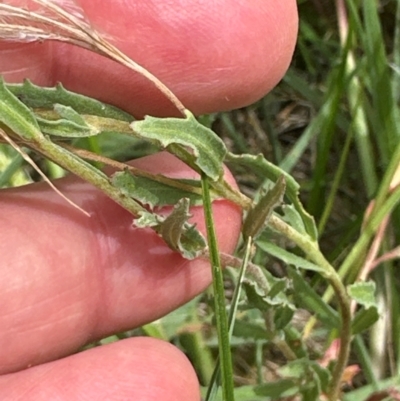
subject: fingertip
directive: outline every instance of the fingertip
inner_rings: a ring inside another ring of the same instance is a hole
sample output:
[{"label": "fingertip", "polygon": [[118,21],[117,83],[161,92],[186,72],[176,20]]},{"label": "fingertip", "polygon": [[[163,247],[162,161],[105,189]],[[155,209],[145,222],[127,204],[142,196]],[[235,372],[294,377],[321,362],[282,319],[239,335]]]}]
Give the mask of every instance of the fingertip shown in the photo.
[{"label": "fingertip", "polygon": [[[105,2],[101,8],[91,1],[83,1],[82,5],[95,27],[100,27],[113,38],[116,46],[138,63],[154,74],[175,93],[187,108],[198,114],[227,110],[245,106],[258,100],[273,88],[285,74],[292,57],[297,35],[298,21],[296,0],[276,1],[254,0],[243,2],[222,1],[218,2],[201,2],[194,7],[189,3],[171,2],[167,8],[162,0],[150,0],[145,5],[124,1],[114,2],[112,8]],[[104,100],[112,100],[117,106],[127,109],[137,116],[148,114],[168,115],[174,112],[172,105],[147,82],[137,74],[111,62],[99,63],[77,53],[73,50],[68,50],[67,57],[57,57],[60,77],[69,81],[79,91],[78,83],[84,91],[96,91],[95,96]],[[77,65],[78,57],[88,70],[94,70],[82,82],[80,69],[72,69],[60,61],[66,58]],[[100,74],[111,84],[101,88],[93,83]],[[117,25],[114,21],[113,14],[119,14]]]},{"label": "fingertip", "polygon": [[[296,40],[298,22],[296,0],[249,0],[245,2],[226,0],[217,2],[209,1],[200,2],[194,7],[190,2],[170,1],[166,8],[164,0],[150,0],[143,2],[121,0],[98,2],[82,0],[81,4],[93,26],[110,38],[119,49],[156,76],[173,91],[186,107],[197,114],[233,109],[253,103],[267,93],[282,77],[289,65]],[[139,117],[147,114],[158,115],[170,115],[178,113],[171,103],[150,83],[140,75],[115,62],[83,49],[63,43],[44,43],[19,46],[19,51],[4,50],[4,56],[0,58],[0,70],[13,83],[28,77],[38,84],[51,86],[60,81],[69,89],[115,105]]]},{"label": "fingertip", "polygon": [[182,352],[168,343],[156,339],[139,337],[120,341],[76,354],[69,357],[15,373],[3,376],[0,380],[0,399],[20,399],[25,394],[29,394],[30,399],[41,400],[94,400],[98,401],[120,399],[155,401],[174,401],[178,399],[189,401],[200,401],[198,380],[192,366]]}]

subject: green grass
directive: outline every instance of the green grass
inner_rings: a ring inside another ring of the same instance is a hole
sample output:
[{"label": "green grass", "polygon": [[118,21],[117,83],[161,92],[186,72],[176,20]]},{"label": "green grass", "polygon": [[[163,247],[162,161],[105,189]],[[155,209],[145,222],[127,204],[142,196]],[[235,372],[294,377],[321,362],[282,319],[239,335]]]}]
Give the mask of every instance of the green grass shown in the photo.
[{"label": "green grass", "polygon": [[[236,152],[263,153],[266,157],[294,176],[302,185],[301,195],[308,211],[315,217],[319,231],[321,249],[338,271],[346,284],[354,283],[364,267],[377,227],[365,231],[364,222],[368,205],[374,200],[377,205],[368,219],[378,224],[385,217],[389,217],[389,225],[380,241],[377,256],[387,253],[399,243],[399,225],[398,196],[390,184],[399,163],[399,121],[400,3],[395,1],[380,2],[366,1],[346,1],[349,36],[342,35],[333,14],[335,10],[334,2],[323,2],[329,12],[320,14],[315,1],[299,1],[300,29],[297,50],[290,69],[281,84],[270,94],[255,106],[221,116],[217,120],[220,134],[227,139]],[[376,283],[376,293],[381,295],[381,313],[386,319],[386,326],[380,323],[353,339],[350,363],[358,366],[361,370],[345,387],[346,399],[364,400],[377,389],[388,388],[387,380],[400,386],[399,365],[400,339],[398,260],[394,258],[381,263],[367,276]],[[285,365],[287,358],[277,351],[272,341],[266,340],[262,347],[264,360],[256,359],[257,342],[254,334],[253,344],[243,336],[241,344],[235,346],[237,361],[247,358],[249,371],[238,382],[255,385],[277,372],[268,368],[269,364]],[[308,342],[301,342],[315,358],[323,354],[333,332],[317,325],[310,329]],[[257,263],[265,266],[276,275],[284,277],[288,274],[287,267],[269,257],[259,248],[255,257]],[[253,193],[261,183],[243,171],[237,171],[238,179],[245,193]],[[308,292],[316,300],[325,289],[319,277],[307,274]],[[299,336],[311,327],[307,315],[296,322]],[[313,305],[298,301],[296,305],[312,311]],[[378,344],[383,348],[383,355],[377,352]],[[249,395],[237,399],[254,399]],[[329,291],[324,299],[331,299]],[[298,309],[299,315],[305,311]]]}]

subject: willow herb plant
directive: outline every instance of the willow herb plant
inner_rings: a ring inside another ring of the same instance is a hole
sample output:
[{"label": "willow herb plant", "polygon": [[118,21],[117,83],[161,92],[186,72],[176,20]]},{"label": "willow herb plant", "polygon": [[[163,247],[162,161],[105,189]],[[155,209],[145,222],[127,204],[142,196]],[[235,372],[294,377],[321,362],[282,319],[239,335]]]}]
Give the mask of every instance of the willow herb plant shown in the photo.
[{"label": "willow herb plant", "polygon": [[[40,9],[32,11],[0,3],[0,39],[14,41],[54,40],[67,42],[89,49],[124,65],[152,82],[176,107],[181,114],[181,118],[157,118],[148,116],[143,121],[135,121],[131,115],[115,107],[67,90],[60,84],[53,88],[39,87],[26,80],[23,84],[8,84],[0,78],[0,138],[11,146],[41,174],[25,149],[36,152],[95,186],[132,214],[135,226],[153,229],[170,247],[187,259],[204,258],[210,261],[213,277],[214,308],[219,342],[219,361],[206,398],[212,400],[220,382],[224,401],[233,401],[235,396],[230,340],[235,320],[234,313],[238,307],[260,310],[266,322],[266,339],[275,344],[287,360],[277,381],[260,384],[255,390],[257,394],[275,399],[292,394],[299,394],[307,401],[316,400],[323,395],[330,401],[340,400],[343,377],[348,361],[352,336],[368,328],[377,318],[373,283],[361,282],[346,287],[338,273],[319,250],[317,230],[313,219],[304,209],[299,199],[299,185],[291,176],[259,155],[235,154],[228,151],[223,142],[212,130],[200,124],[193,115],[163,83],[108,42],[86,22],[83,14],[71,13],[51,1],[35,0]],[[94,137],[104,133],[118,133],[147,141],[157,148],[170,152],[199,174],[199,180],[173,179],[143,171],[121,162],[71,145],[71,139]],[[290,326],[295,310],[291,294],[293,290],[304,297],[304,303],[332,333],[331,341],[337,336],[338,356],[327,366],[318,363],[305,348],[296,346],[302,335]],[[242,258],[221,253],[215,237],[211,203],[217,199],[226,199],[240,206],[244,210]],[[251,249],[260,245],[259,238],[271,230],[297,247],[289,251],[273,243],[262,242],[263,250],[287,264],[290,278],[284,280],[274,277],[263,267],[251,262]],[[268,189],[255,201],[231,186],[224,179],[223,163],[241,166],[268,181]],[[226,311],[222,270],[226,266],[241,267],[241,276],[228,319]],[[336,297],[338,311],[326,302],[308,285],[303,271],[310,271],[324,278]],[[189,222],[191,205],[203,205],[206,217],[207,239]],[[377,212],[369,227],[370,233],[375,230],[384,217]],[[174,205],[168,216],[157,214],[158,206]],[[96,164],[114,166],[114,172],[108,176]],[[83,214],[87,212],[59,193]],[[358,303],[357,313],[351,308],[352,300]],[[246,301],[239,294],[242,286]],[[397,192],[393,202],[398,202]],[[45,175],[41,176],[52,185]]]}]

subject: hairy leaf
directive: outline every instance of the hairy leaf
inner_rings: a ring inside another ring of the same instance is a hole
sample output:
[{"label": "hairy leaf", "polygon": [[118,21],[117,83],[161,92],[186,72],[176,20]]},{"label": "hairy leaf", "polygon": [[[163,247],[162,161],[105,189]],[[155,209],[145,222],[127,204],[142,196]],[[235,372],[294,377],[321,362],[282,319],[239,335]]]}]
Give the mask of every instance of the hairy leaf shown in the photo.
[{"label": "hairy leaf", "polygon": [[274,182],[275,182],[283,175],[287,184],[286,193],[287,197],[291,201],[302,218],[308,234],[313,240],[316,240],[318,235],[313,217],[306,212],[299,198],[299,184],[288,174],[283,170],[268,161],[261,155],[254,156],[246,154],[240,155],[236,155],[229,152],[226,157],[226,161],[246,167],[251,168],[252,171],[264,179],[267,178]]},{"label": "hairy leaf", "polygon": [[49,88],[45,88],[32,84],[29,80],[25,80],[23,84],[6,84],[7,88],[23,103],[30,108],[43,108],[52,111],[55,104],[59,104],[72,107],[78,113],[99,116],[129,122],[133,121],[133,117],[127,113],[115,107],[85,96],[66,90],[60,83],[55,87]]},{"label": "hairy leaf", "polygon": [[245,280],[243,284],[248,300],[248,303],[246,304],[246,308],[256,308],[260,310],[267,310],[273,307],[285,305],[292,306],[286,296],[285,292],[288,287],[288,283],[286,279],[279,279],[275,278],[275,283],[271,287],[271,289],[266,291],[265,289],[259,287],[255,281]]},{"label": "hairy leaf", "polygon": [[286,186],[285,179],[283,175],[277,180],[273,188],[268,191],[264,196],[262,196],[258,203],[249,210],[243,225],[243,234],[244,238],[253,237],[255,240],[263,228],[268,224],[268,220],[272,213],[275,207],[277,207],[282,201]]},{"label": "hairy leaf", "polygon": [[179,180],[174,180],[178,186],[172,186],[165,183],[141,176],[136,176],[127,171],[114,173],[111,180],[113,185],[126,195],[131,197],[152,209],[157,206],[174,205],[182,198],[186,198],[190,200],[191,205],[198,205],[202,203],[201,195],[179,188],[179,184],[185,184]]},{"label": "hairy leaf", "polygon": [[379,315],[376,301],[375,296],[376,284],[372,280],[367,282],[357,282],[347,287],[348,292],[351,298],[355,300],[362,307],[356,314],[352,322],[352,333],[355,334],[359,333],[367,329],[379,319]]},{"label": "hairy leaf", "polygon": [[6,126],[17,134],[26,139],[30,140],[35,138],[42,137],[40,129],[32,112],[13,94],[8,89],[0,75],[0,121]]},{"label": "hairy leaf", "polygon": [[[70,106],[55,105],[54,109],[57,115],[63,118],[54,119],[41,117],[46,115],[42,112],[41,115],[36,115],[36,119],[42,132],[49,135],[61,137],[74,138],[93,136],[101,133],[98,129],[87,124],[83,118],[74,110]],[[51,112],[51,117],[54,115]]]},{"label": "hairy leaf", "polygon": [[136,121],[131,124],[134,133],[143,139],[147,139],[161,147],[166,148],[171,145],[176,145],[188,148],[193,152],[194,162],[211,180],[216,181],[223,175],[223,161],[226,154],[226,149],[224,143],[218,138],[214,132],[200,124],[188,110],[185,118],[157,118],[148,116],[142,121]]},{"label": "hairy leaf", "polygon": [[139,218],[134,220],[134,224],[138,227],[152,227],[161,236],[171,249],[175,250],[182,254],[186,259],[193,259],[199,256],[205,250],[206,243],[204,238],[194,225],[189,223],[188,220],[191,216],[189,213],[189,200],[183,197],[175,206],[172,212],[166,217],[149,212],[141,212]]},{"label": "hairy leaf", "polygon": [[286,222],[298,232],[303,234],[307,234],[307,232],[304,223],[301,216],[292,203],[289,205],[285,204],[281,207],[283,214],[282,219]]},{"label": "hairy leaf", "polygon": [[377,307],[375,296],[375,292],[376,288],[375,282],[371,281],[366,282],[358,282],[348,286],[347,288],[349,296],[353,299],[359,304],[367,308],[373,307]]}]

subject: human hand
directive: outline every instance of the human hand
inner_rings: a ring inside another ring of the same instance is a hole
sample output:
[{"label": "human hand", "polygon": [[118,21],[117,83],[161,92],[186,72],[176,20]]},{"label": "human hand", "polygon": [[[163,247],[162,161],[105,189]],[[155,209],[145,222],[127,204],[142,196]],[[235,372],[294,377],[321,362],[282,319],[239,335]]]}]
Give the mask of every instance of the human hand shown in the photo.
[{"label": "human hand", "polygon": [[[146,400],[199,400],[197,377],[185,357],[171,345],[150,338],[134,338],[69,356],[85,343],[154,320],[186,302],[209,285],[211,276],[208,264],[200,260],[186,261],[168,249],[156,234],[131,228],[132,216],[92,187],[71,176],[57,182],[58,189],[93,216],[89,219],[68,205],[44,183],[2,191],[0,198],[0,306],[0,399],[11,400],[23,397],[35,400],[123,399]],[[81,5],[94,26],[113,37],[116,45],[133,59],[147,68],[171,88],[187,108],[198,114],[238,107],[255,101],[275,85],[286,69],[291,58],[297,30],[296,1],[250,0],[243,2],[227,1],[190,3],[170,0],[167,8],[162,0],[97,2],[82,0]],[[167,115],[173,112],[172,106],[141,77],[99,56],[65,44],[47,42],[31,44],[0,43],[0,71],[8,82],[29,78],[38,84],[50,86],[60,80],[67,88],[116,105],[136,115],[150,114]],[[213,206],[221,251],[230,252],[234,249],[240,228],[241,211],[228,202],[218,201]],[[190,177],[194,174],[182,163],[164,153],[134,161],[137,167],[178,177]],[[191,211],[199,228],[204,229],[201,209],[195,208]]]}]

